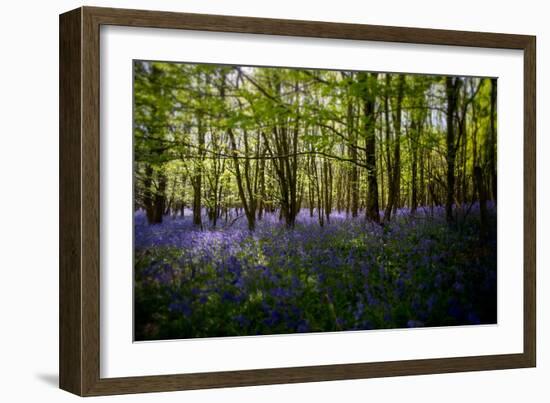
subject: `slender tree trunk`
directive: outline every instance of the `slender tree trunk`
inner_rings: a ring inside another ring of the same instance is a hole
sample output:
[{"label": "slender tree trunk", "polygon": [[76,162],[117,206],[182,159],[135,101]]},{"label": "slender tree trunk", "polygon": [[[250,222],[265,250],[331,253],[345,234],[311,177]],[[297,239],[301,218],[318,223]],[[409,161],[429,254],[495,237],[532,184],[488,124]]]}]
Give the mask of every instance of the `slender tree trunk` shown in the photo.
[{"label": "slender tree trunk", "polygon": [[145,168],[144,191],[143,202],[146,212],[147,220],[149,224],[155,223],[154,222],[153,195],[151,190],[152,182],[153,168],[147,163]]},{"label": "slender tree trunk", "polygon": [[411,150],[411,204],[410,208],[411,214],[415,214],[417,209],[418,203],[418,190],[417,186],[418,166],[418,140],[420,133],[421,127],[420,123],[413,120],[411,130],[411,134],[412,138],[410,150]]},{"label": "slender tree trunk", "polygon": [[325,215],[327,224],[330,223],[330,218],[332,207],[332,179],[333,181],[332,167],[329,161],[325,158],[324,158],[322,167],[324,180],[323,179],[324,197]]},{"label": "slender tree trunk", "polygon": [[324,226],[324,222],[323,203],[324,197],[323,199],[321,188],[321,179],[320,181],[315,157],[313,156],[311,160],[312,167],[311,169],[313,173],[316,193],[317,205],[317,212],[319,225],[322,227]]},{"label": "slender tree trunk", "polygon": [[486,240],[488,236],[488,223],[486,201],[486,194],[485,187],[483,179],[482,169],[477,165],[474,169],[474,175],[475,183],[477,190],[479,200],[480,218],[480,241]]},{"label": "slender tree trunk", "polygon": [[353,101],[350,99],[348,102],[347,116],[348,130],[348,135],[350,142],[348,149],[349,155],[352,162],[350,169],[350,183],[351,211],[352,217],[358,217],[359,201],[359,169],[357,165],[358,152],[357,151],[357,136],[355,126]]},{"label": "slender tree trunk", "polygon": [[237,183],[239,196],[247,219],[248,224],[248,228],[251,232],[255,230],[255,211],[249,203],[246,196],[244,187],[243,183],[244,179],[242,174],[239,160],[237,157],[238,152],[235,137],[231,128],[229,128],[228,131],[229,136],[233,153],[233,158],[235,170],[236,180]]},{"label": "slender tree trunk", "polygon": [[392,177],[393,181],[392,185],[393,199],[393,209],[394,215],[398,207],[401,207],[401,196],[400,192],[401,184],[401,138],[402,116],[402,105],[404,94],[405,76],[404,74],[400,74],[398,79],[395,115],[393,120],[395,136],[394,143],[393,173]]},{"label": "slender tree trunk", "polygon": [[380,152],[378,154],[378,170],[380,174],[379,180],[380,186],[380,198],[381,206],[385,206],[385,197],[386,193],[385,186],[385,182],[383,154],[384,153]]},{"label": "slender tree trunk", "polygon": [[166,181],[167,183],[166,176],[160,172],[158,182],[158,188],[155,194],[154,200],[153,219],[153,224],[158,224],[162,223],[164,211],[165,211],[166,197],[165,195],[166,191]]},{"label": "slender tree trunk", "polygon": [[201,208],[201,200],[202,182],[202,178],[200,174],[198,174],[192,179],[193,185],[193,204],[192,208],[193,212],[193,223],[195,226],[202,227]]},{"label": "slender tree trunk", "polygon": [[[265,195],[265,165],[266,161],[265,158],[261,158],[263,159],[260,162],[259,171],[260,169],[259,175],[260,185],[259,183],[260,190],[259,195],[260,199],[258,202],[258,211],[257,216],[259,221],[261,221],[263,216],[264,205]],[[264,157],[265,157],[265,152],[262,152],[262,157]]]},{"label": "slender tree trunk", "polygon": [[205,140],[205,135],[202,123],[202,118],[199,114],[198,119],[198,131],[197,135],[198,141],[198,164],[194,168],[194,175],[192,179],[193,195],[193,223],[195,226],[202,227],[202,210],[201,212],[202,204],[202,180],[203,160]]},{"label": "slender tree trunk", "polygon": [[454,222],[453,210],[453,206],[455,190],[455,161],[456,157],[455,132],[455,117],[457,102],[458,90],[460,83],[460,78],[446,77],[447,114],[446,154],[447,164],[447,185],[445,209],[447,222],[450,224]]},{"label": "slender tree trunk", "polygon": [[364,73],[362,72],[358,74],[359,81],[363,84],[363,110],[364,120],[365,142],[365,151],[368,190],[366,210],[366,218],[371,221],[378,223],[380,222],[378,194],[378,190],[376,166],[376,144],[375,121],[375,89],[373,88],[378,76],[378,73]]},{"label": "slender tree trunk", "polygon": [[386,72],[385,79],[384,106],[384,118],[385,140],[385,148],[387,164],[388,187],[388,195],[387,202],[384,214],[384,221],[388,223],[391,219],[391,215],[394,203],[395,194],[393,184],[394,183],[393,176],[394,172],[393,167],[391,151],[391,136],[390,113],[390,102],[389,102],[391,82],[391,75]]}]

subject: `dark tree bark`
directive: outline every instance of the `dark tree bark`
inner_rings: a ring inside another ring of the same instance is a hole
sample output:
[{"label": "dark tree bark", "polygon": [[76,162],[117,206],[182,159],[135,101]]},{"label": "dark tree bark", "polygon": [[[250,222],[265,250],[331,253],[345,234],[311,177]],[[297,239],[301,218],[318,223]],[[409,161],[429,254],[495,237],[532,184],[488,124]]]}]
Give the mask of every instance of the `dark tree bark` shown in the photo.
[{"label": "dark tree bark", "polygon": [[389,100],[390,94],[391,78],[391,74],[386,74],[385,79],[384,104],[384,118],[385,140],[385,149],[387,164],[388,188],[388,197],[386,207],[384,213],[384,221],[388,223],[391,219],[391,215],[394,202],[393,182],[393,167],[391,151],[391,136],[390,113],[390,104]]},{"label": "dark tree bark", "polygon": [[144,187],[143,198],[143,203],[146,213],[148,223],[152,224],[154,221],[153,196],[151,188],[152,184],[152,179],[153,171],[152,167],[148,164],[146,164],[145,171]]},{"label": "dark tree bark", "polygon": [[259,221],[262,220],[264,208],[265,194],[265,172],[266,158],[265,160],[266,151],[265,146],[261,146],[263,147],[261,154],[262,158],[259,163],[259,194],[258,207],[257,218]]},{"label": "dark tree bark", "polygon": [[393,116],[394,135],[393,144],[393,158],[390,159],[389,144],[390,133],[389,122],[389,97],[388,93],[390,90],[391,81],[389,73],[386,77],[385,111],[386,129],[386,150],[390,164],[389,171],[392,173],[389,175],[388,196],[388,201],[384,215],[384,222],[390,221],[392,211],[394,214],[400,205],[401,171],[401,136],[402,114],[402,105],[404,94],[405,75],[400,74],[398,78],[397,89],[397,94],[395,104],[395,110]]},{"label": "dark tree bark", "polygon": [[324,210],[327,223],[330,223],[330,216],[332,209],[332,183],[333,179],[332,166],[326,157],[324,158],[322,166],[323,179],[324,199]]},{"label": "dark tree bark", "polygon": [[205,140],[204,134],[201,123],[199,117],[198,133],[199,159],[198,166],[195,166],[195,170],[194,175],[191,179],[193,191],[193,225],[201,227],[202,225],[201,209],[202,191],[202,164],[203,152]]},{"label": "dark tree bark", "polygon": [[388,170],[386,169],[385,171],[384,166],[384,159],[383,154],[382,152],[378,152],[378,167],[377,171],[379,172],[380,194],[380,205],[383,206],[385,205],[386,190],[385,189],[385,176],[384,172]]},{"label": "dark tree bark", "polygon": [[[242,130],[242,144],[244,147],[244,152],[243,171],[241,171],[241,163],[239,159],[239,149],[237,146],[236,138],[232,127],[228,127],[227,132],[229,136],[232,153],[239,196],[246,216],[249,230],[254,232],[256,224],[256,219],[257,197],[256,193],[258,168],[256,166],[256,178],[252,179],[252,169],[249,156],[253,156],[258,163],[259,152],[259,143],[256,149],[255,154],[251,154],[249,145],[248,134],[246,130]],[[226,78],[223,74],[219,91],[221,99],[225,100]],[[260,140],[258,134],[258,142]],[[239,106],[242,106],[239,101]]]},{"label": "dark tree bark", "polygon": [[[242,173],[238,157],[238,151],[234,134],[232,129],[229,127],[228,132],[232,147],[235,172],[239,195],[248,223],[248,228],[250,231],[254,231],[256,218],[255,214],[256,208],[256,200],[250,188],[250,180],[247,166],[248,162],[248,159],[245,160],[245,167],[244,178]],[[246,138],[247,134],[245,132],[244,137]],[[247,198],[246,192],[250,196]],[[245,184],[247,189],[245,190]]]},{"label": "dark tree bark", "polygon": [[376,166],[376,145],[375,122],[375,102],[376,100],[374,84],[378,78],[378,73],[366,73],[362,72],[357,75],[362,87],[363,113],[364,121],[365,145],[365,160],[367,175],[367,184],[368,190],[366,210],[366,218],[371,221],[376,223],[380,223],[379,205],[378,198],[378,188]]},{"label": "dark tree bark", "polygon": [[482,169],[478,165],[474,169],[474,178],[479,200],[480,218],[480,241],[485,241],[488,236],[488,220],[487,216],[486,195],[485,185],[483,179]]},{"label": "dark tree bark", "polygon": [[325,220],[325,216],[323,213],[323,203],[324,199],[322,195],[321,186],[321,181],[319,178],[318,170],[316,161],[314,155],[311,159],[312,169],[311,167],[314,177],[316,194],[317,206],[317,212],[319,225],[323,228]]},{"label": "dark tree bark", "polygon": [[419,146],[418,142],[422,128],[422,124],[417,120],[413,119],[411,123],[410,134],[412,141],[410,142],[411,160],[411,214],[415,214],[418,206],[418,179],[417,181],[418,173],[418,150]]},{"label": "dark tree bark", "polygon": [[395,215],[397,207],[401,207],[401,196],[400,192],[401,186],[401,138],[402,116],[402,104],[404,96],[405,76],[403,73],[398,76],[397,93],[395,113],[393,120],[395,136],[394,143],[393,174],[392,192],[393,194],[393,211]]},{"label": "dark tree bark", "polygon": [[315,157],[311,154],[307,156],[307,168],[306,166],[308,177],[308,193],[309,213],[310,217],[314,217],[315,201],[315,190],[314,175],[312,169],[313,161],[311,160]]},{"label": "dark tree bark", "polygon": [[[272,162],[278,181],[281,199],[281,214],[288,228],[294,228],[296,217],[299,211],[299,204],[297,188],[298,172],[298,153],[299,131],[300,127],[298,113],[294,116],[288,112],[277,117],[277,124],[273,127],[272,134],[272,146],[269,146],[270,142],[264,132],[264,138],[266,146],[270,155],[279,157],[273,159]],[[278,98],[282,96],[282,85],[277,76],[274,88]],[[297,83],[293,87],[295,92],[298,92]]]},{"label": "dark tree bark", "polygon": [[446,152],[447,168],[446,177],[447,175],[447,185],[445,209],[446,213],[446,219],[449,224],[454,223],[453,208],[455,189],[455,166],[456,160],[455,117],[457,104],[458,92],[460,85],[460,79],[455,77],[446,77],[447,116]]},{"label": "dark tree bark", "polygon": [[155,193],[154,201],[153,218],[153,224],[158,224],[162,223],[164,211],[165,211],[166,195],[166,184],[167,182],[165,174],[160,173],[158,176],[158,188]]},{"label": "dark tree bark", "polygon": [[354,124],[354,109],[352,100],[348,100],[347,118],[348,128],[348,135],[350,142],[348,149],[349,155],[352,162],[350,169],[350,176],[349,180],[351,204],[350,208],[352,217],[357,217],[359,208],[359,169],[357,165],[358,152],[357,151],[357,136]]},{"label": "dark tree bark", "polygon": [[[220,213],[221,185],[221,177],[225,168],[225,159],[213,158],[211,169],[205,173],[208,188],[207,195],[208,217],[212,227],[216,227]],[[210,146],[215,152],[219,152],[221,137],[215,130],[210,130]]]}]

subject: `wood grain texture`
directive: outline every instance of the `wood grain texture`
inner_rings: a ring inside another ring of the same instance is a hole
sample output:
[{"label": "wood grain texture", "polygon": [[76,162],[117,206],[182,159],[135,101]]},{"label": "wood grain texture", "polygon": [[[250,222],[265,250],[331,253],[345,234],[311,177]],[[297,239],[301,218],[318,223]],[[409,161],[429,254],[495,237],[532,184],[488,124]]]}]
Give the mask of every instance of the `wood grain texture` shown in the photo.
[{"label": "wood grain texture", "polygon": [[99,58],[99,26],[90,15],[88,9],[82,8],[82,105],[82,191],[82,279],[83,283],[82,294],[82,336],[83,350],[82,387],[84,394],[88,394],[94,387],[99,377],[100,359],[99,349],[100,337],[100,230],[100,163],[99,94],[100,79]]},{"label": "wood grain texture", "polygon": [[524,51],[524,246],[524,356],[531,366],[536,366],[536,41],[535,37],[531,37],[526,40]]},{"label": "wood grain texture", "polygon": [[60,185],[59,224],[60,228],[59,251],[60,270],[59,275],[59,324],[60,328],[59,353],[59,382],[61,388],[76,394],[82,394],[81,384],[83,344],[81,339],[82,333],[81,286],[82,282],[81,259],[81,178],[80,174],[81,144],[81,23],[81,10],[78,9],[60,16],[59,89],[60,94],[59,115],[60,138],[59,149]]},{"label": "wood grain texture", "polygon": [[[319,381],[531,367],[536,365],[535,277],[536,231],[535,112],[536,106],[535,83],[535,36],[454,31],[242,17],[235,17],[150,11],[83,7],[61,15],[60,21],[60,387],[78,395],[85,396],[254,385]],[[101,25],[113,25],[327,38],[478,47],[519,49],[524,51],[524,298],[524,353],[516,354],[333,365],[120,378],[100,378],[100,317],[99,294],[100,286],[99,253],[100,242],[99,223],[100,178],[99,165],[100,152],[99,117],[99,30]]]},{"label": "wood grain texture", "polygon": [[104,25],[123,25],[128,26],[195,30],[225,32],[310,37],[340,39],[382,41],[391,42],[499,48],[523,49],[528,36],[492,33],[445,30],[356,24],[347,24],[326,22],[227,16],[155,11],[85,7],[94,17]]},{"label": "wood grain texture", "polygon": [[182,375],[170,375],[101,379],[89,393],[88,396],[127,393],[137,393],[214,388],[275,384],[312,382],[413,375],[505,369],[529,367],[522,354],[476,357],[464,357],[384,362],[357,364],[347,364],[252,370],[188,374]]}]

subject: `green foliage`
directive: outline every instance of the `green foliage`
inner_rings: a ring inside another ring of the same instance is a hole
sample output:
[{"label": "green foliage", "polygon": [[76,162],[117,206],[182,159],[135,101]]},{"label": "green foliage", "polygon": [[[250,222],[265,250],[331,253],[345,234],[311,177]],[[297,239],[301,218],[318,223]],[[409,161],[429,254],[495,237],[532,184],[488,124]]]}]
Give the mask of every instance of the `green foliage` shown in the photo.
[{"label": "green foliage", "polygon": [[[163,197],[188,206],[195,190],[193,181],[201,175],[201,194],[219,194],[217,199],[201,197],[205,206],[232,206],[239,202],[235,162],[243,173],[242,181],[258,184],[259,177],[263,175],[265,184],[253,192],[259,200],[278,205],[281,199],[281,177],[277,175],[275,162],[297,155],[298,198],[303,205],[310,203],[305,192],[311,192],[316,206],[322,190],[329,187],[330,199],[350,198],[340,194],[350,185],[349,171],[355,164],[359,169],[357,188],[365,189],[366,118],[363,107],[366,99],[375,101],[374,119],[380,204],[388,200],[394,149],[399,142],[400,205],[410,205],[414,170],[417,176],[414,180],[420,204],[429,204],[444,199],[447,152],[445,140],[446,126],[445,77],[438,76],[277,68],[248,67],[136,61],[134,65],[134,148],[137,194],[158,193],[159,178],[166,178],[168,185]],[[465,133],[459,137],[456,144],[459,160],[456,175],[461,178],[461,201],[476,199],[472,176],[473,165],[481,165],[488,179],[490,163],[495,154],[496,140],[490,134],[491,111],[491,87],[489,79],[462,77],[456,122],[464,121]],[[401,132],[395,130],[398,94],[402,94],[400,122]],[[320,171],[325,159],[330,164],[332,183]],[[367,192],[360,190],[360,204],[364,205]],[[229,131],[234,135],[236,150],[231,145]],[[267,160],[261,168],[257,162],[261,159]],[[387,96],[389,111],[384,109]],[[390,114],[386,125],[384,113]],[[149,168],[154,174],[146,176]]]}]

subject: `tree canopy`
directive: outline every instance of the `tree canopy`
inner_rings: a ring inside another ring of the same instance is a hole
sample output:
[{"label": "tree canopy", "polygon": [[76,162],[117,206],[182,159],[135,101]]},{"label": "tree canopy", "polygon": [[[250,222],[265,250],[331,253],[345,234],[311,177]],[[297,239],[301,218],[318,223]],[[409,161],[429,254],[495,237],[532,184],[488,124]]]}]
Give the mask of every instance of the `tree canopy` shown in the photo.
[{"label": "tree canopy", "polygon": [[364,215],[365,219],[384,224],[402,207],[408,207],[412,215],[419,209],[445,205],[447,220],[452,225],[457,209],[466,210],[478,201],[482,208],[487,200],[496,200],[496,79],[386,73],[134,61],[134,118],[135,208],[145,210],[150,224],[161,223],[165,214],[185,214],[186,207],[192,210],[194,224],[199,227],[227,224],[234,217],[245,217],[251,231],[264,213],[277,211],[288,227],[292,228],[301,209],[308,209],[311,216],[317,216],[320,227],[329,222],[334,211],[344,211],[353,217]]}]

